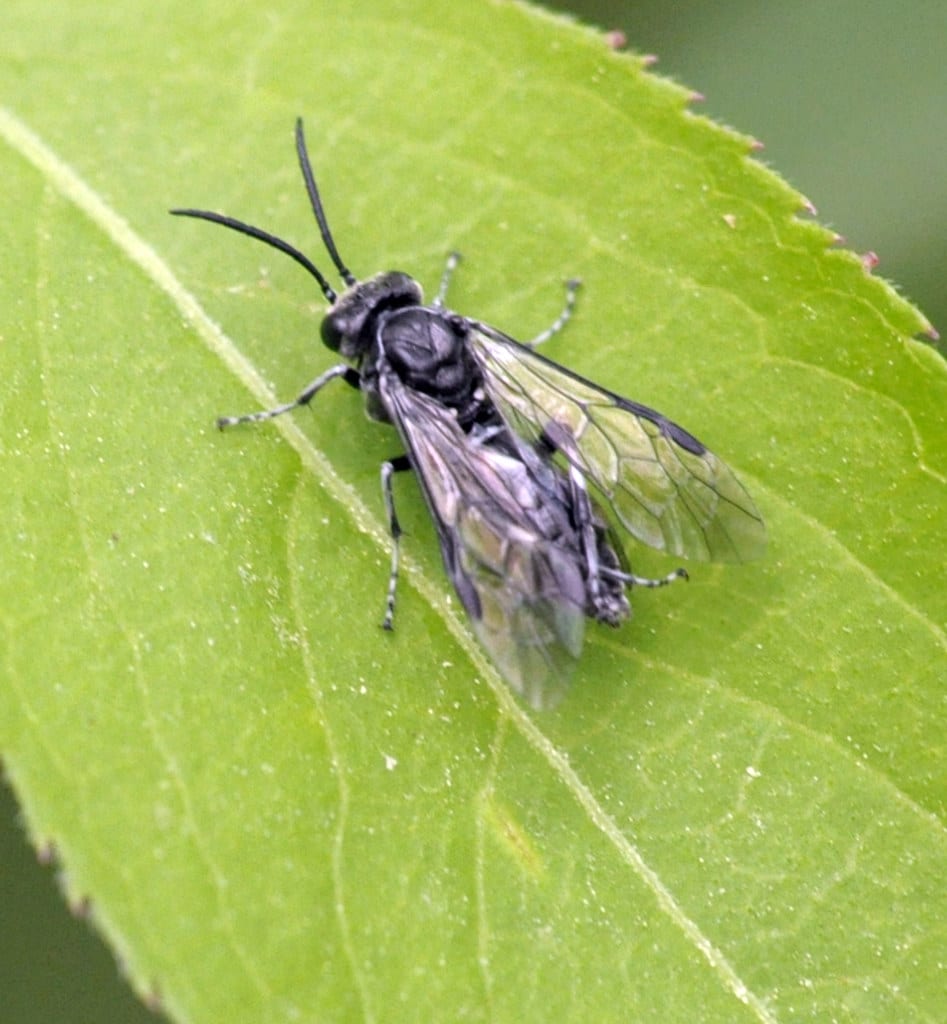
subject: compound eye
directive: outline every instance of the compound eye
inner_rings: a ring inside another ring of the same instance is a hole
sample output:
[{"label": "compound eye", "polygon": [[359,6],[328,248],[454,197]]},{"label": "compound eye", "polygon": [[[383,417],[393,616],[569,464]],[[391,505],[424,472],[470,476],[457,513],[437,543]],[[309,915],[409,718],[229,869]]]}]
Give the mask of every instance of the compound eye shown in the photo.
[{"label": "compound eye", "polygon": [[326,347],[333,351],[339,351],[341,346],[344,334],[332,313],[326,315],[321,324],[320,331],[322,340]]}]

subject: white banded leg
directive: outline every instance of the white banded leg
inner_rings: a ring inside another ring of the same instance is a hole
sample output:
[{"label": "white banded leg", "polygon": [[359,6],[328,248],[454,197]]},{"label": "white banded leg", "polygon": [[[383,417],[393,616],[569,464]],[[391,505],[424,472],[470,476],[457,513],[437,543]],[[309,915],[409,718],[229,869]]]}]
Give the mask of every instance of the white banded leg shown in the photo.
[{"label": "white banded leg", "polygon": [[599,578],[601,569],[599,557],[597,540],[593,523],[593,514],[584,476],[576,467],[569,465],[569,477],[573,495],[573,502],[575,513],[576,527],[582,539],[583,553],[586,563],[586,575],[592,606],[597,608],[599,600]]},{"label": "white banded leg", "polygon": [[342,377],[353,387],[358,388],[360,384],[360,377],[357,370],[347,364],[342,363],[331,368],[312,381],[293,401],[271,409],[243,415],[219,417],[216,422],[220,430],[239,424],[265,421],[308,404],[325,385],[335,378]]},{"label": "white banded leg", "polygon": [[447,257],[440,281],[438,291],[432,302],[432,307],[439,309],[444,307],[449,284],[454,272],[460,261],[462,256],[457,252],[453,250]]},{"label": "white banded leg", "polygon": [[641,577],[629,572],[603,567],[601,570],[602,574],[621,580],[628,585],[650,588],[662,587],[681,579],[688,580],[689,576],[684,568],[678,568],[664,577],[656,578]]},{"label": "white banded leg", "polygon": [[391,564],[386,599],[386,608],[382,626],[386,630],[392,630],[394,614],[399,567],[400,539],[402,532],[395,508],[391,479],[394,473],[408,471],[413,467],[406,455],[401,455],[384,462],[381,467],[381,481],[384,503],[388,515],[390,532],[392,540]]},{"label": "white banded leg", "polygon": [[549,340],[563,329],[571,317],[576,303],[576,297],[581,281],[575,278],[566,281],[566,298],[564,307],[554,322],[545,330],[529,341],[525,343],[528,348],[535,348]]}]

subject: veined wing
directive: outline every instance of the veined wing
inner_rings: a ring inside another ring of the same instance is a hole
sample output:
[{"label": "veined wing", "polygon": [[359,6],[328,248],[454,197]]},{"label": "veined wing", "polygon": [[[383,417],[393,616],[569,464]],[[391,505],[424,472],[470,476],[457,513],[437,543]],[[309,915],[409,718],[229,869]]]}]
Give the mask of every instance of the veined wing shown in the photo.
[{"label": "veined wing", "polygon": [[704,560],[745,561],[762,555],[766,538],[762,517],[747,492],[728,466],[692,435],[656,411],[608,391],[557,364],[483,323],[471,322],[470,345],[484,373],[486,390],[511,428],[529,441],[547,440],[596,485],[621,525],[644,544],[677,556]]},{"label": "veined wing", "polygon": [[[572,665],[580,653],[584,635],[586,585],[577,543],[572,545],[567,510],[558,506],[554,495],[531,475],[522,461],[493,442],[488,434],[468,436],[458,425],[453,412],[429,397],[404,386],[393,373],[381,374],[381,395],[403,440],[436,527],[445,567],[482,643],[510,685],[536,708],[552,706],[564,691]],[[566,538],[557,535],[564,526]]]}]

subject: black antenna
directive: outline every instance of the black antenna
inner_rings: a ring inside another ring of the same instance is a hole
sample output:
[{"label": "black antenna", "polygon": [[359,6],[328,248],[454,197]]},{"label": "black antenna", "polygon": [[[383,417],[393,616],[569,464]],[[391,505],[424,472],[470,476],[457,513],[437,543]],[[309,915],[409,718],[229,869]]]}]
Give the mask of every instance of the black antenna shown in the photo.
[{"label": "black antenna", "polygon": [[337,294],[311,260],[288,242],[264,230],[227,216],[209,211],[188,208],[170,210],[170,214],[201,219],[221,225],[260,241],[288,255],[305,269],[317,281],[324,296],[330,304],[335,302]]},{"label": "black antenna", "polygon": [[299,162],[311,203],[325,247],[344,282],[349,286],[357,285],[357,279],[341,260],[330,231],[323,208],[308,155],[304,135],[302,117],[296,119],[295,139]]}]

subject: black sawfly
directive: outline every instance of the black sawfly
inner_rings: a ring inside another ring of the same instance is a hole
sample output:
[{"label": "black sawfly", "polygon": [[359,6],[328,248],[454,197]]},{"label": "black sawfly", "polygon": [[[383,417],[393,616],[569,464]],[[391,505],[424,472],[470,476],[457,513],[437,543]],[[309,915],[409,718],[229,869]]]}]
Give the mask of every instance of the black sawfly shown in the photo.
[{"label": "black sawfly", "polygon": [[565,307],[552,325],[527,344],[518,342],[491,326],[446,308],[447,285],[460,257],[449,256],[436,297],[425,305],[419,284],[405,272],[383,272],[362,282],[343,264],[330,231],[310,162],[300,118],[295,133],[297,155],[322,242],[346,288],[339,294],[306,255],[278,236],[228,216],[200,209],[174,209],[171,213],[210,221],[265,243],[291,257],[315,279],[330,306],[320,325],[323,343],[346,360],[318,375],[294,400],[271,410],[218,419],[219,428],[269,419],[308,404],[325,385],[338,377],[364,394],[368,417],[395,425],[405,452],[381,464],[381,485],[393,542],[384,626],[392,628],[398,572],[400,527],[391,490],[393,473],[414,470],[436,529],[445,568],[480,640],[509,684],[535,708],[551,706],[559,697],[582,647],[586,617],[615,627],[632,614],[626,591],[635,586],[657,587],[687,575],[682,568],[656,580],[632,573],[622,544],[622,533],[673,556],[703,560],[745,561],[763,553],[766,532],[758,509],[730,469],[691,434],[659,413],[590,382],[539,354],[535,348],[563,328],[573,311],[578,281],[568,282]]}]

